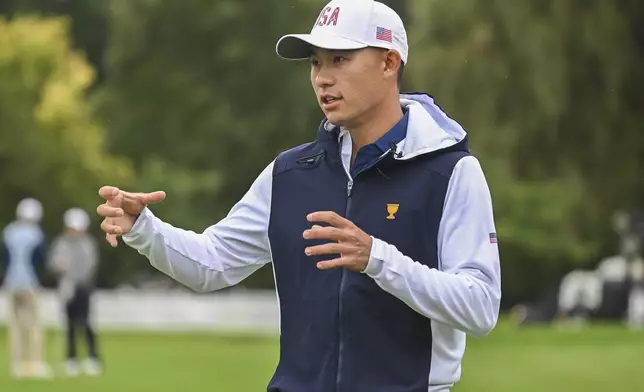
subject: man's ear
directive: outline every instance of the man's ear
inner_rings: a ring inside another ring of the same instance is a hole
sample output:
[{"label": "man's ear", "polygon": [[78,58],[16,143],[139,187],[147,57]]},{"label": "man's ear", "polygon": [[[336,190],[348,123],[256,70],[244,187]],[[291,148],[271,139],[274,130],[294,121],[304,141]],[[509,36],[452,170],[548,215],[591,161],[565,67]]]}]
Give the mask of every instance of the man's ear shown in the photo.
[{"label": "man's ear", "polygon": [[387,76],[391,76],[397,79],[400,67],[402,66],[402,60],[400,55],[397,51],[393,50],[386,50],[385,67],[385,72]]}]

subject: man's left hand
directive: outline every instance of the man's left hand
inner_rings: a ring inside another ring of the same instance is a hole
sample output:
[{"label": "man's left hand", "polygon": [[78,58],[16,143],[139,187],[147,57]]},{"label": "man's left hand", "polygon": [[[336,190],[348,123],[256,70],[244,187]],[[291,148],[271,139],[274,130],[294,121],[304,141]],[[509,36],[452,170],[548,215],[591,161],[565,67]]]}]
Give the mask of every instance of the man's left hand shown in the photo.
[{"label": "man's left hand", "polygon": [[305,253],[309,256],[335,254],[340,254],[341,257],[326,261],[322,261],[317,264],[318,268],[324,270],[334,268],[341,267],[360,272],[364,271],[368,264],[370,256],[372,244],[372,238],[348,219],[342,217],[336,213],[331,211],[313,212],[306,217],[309,222],[324,222],[332,225],[325,227],[315,225],[310,229],[304,231],[302,236],[306,239],[318,239],[336,241],[320,245],[305,248]]}]

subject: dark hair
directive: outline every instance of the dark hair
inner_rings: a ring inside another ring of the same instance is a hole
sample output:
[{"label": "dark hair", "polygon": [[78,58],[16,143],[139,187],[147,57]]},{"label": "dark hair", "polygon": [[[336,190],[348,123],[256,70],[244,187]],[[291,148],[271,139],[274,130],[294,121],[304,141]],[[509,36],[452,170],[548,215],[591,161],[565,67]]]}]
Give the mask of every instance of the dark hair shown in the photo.
[{"label": "dark hair", "polygon": [[400,66],[398,71],[397,80],[398,85],[399,89],[400,90],[402,86],[404,71],[404,62],[401,61]]}]

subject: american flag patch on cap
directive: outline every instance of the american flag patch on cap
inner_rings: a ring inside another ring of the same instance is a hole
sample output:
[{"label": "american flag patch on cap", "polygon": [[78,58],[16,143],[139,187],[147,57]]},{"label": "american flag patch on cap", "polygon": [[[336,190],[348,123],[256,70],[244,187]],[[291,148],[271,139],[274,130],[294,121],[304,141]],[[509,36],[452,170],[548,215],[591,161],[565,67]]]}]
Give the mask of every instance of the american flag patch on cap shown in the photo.
[{"label": "american flag patch on cap", "polygon": [[489,234],[490,243],[497,243],[497,234],[493,232]]},{"label": "american flag patch on cap", "polygon": [[376,29],[376,39],[388,42],[392,42],[392,31],[388,29],[381,27],[378,26]]}]

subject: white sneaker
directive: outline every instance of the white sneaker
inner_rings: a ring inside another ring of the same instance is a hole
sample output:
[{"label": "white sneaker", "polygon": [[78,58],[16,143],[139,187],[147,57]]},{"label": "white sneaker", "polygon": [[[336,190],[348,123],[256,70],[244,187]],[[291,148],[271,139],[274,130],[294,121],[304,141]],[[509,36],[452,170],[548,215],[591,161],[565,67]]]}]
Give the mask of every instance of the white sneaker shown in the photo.
[{"label": "white sneaker", "polygon": [[29,376],[34,378],[38,378],[45,379],[53,378],[53,371],[50,366],[46,363],[42,362],[35,362],[30,364],[29,365]]},{"label": "white sneaker", "polygon": [[11,367],[11,373],[12,377],[19,379],[23,378],[26,374],[25,375],[26,366],[22,363],[13,363]]},{"label": "white sneaker", "polygon": [[65,364],[65,372],[67,376],[71,377],[75,377],[80,375],[81,373],[81,368],[77,360],[68,360]]},{"label": "white sneaker", "polygon": [[100,364],[97,360],[93,359],[86,359],[83,363],[83,369],[85,373],[86,374],[90,376],[96,376],[101,374],[102,372],[102,368]]}]

